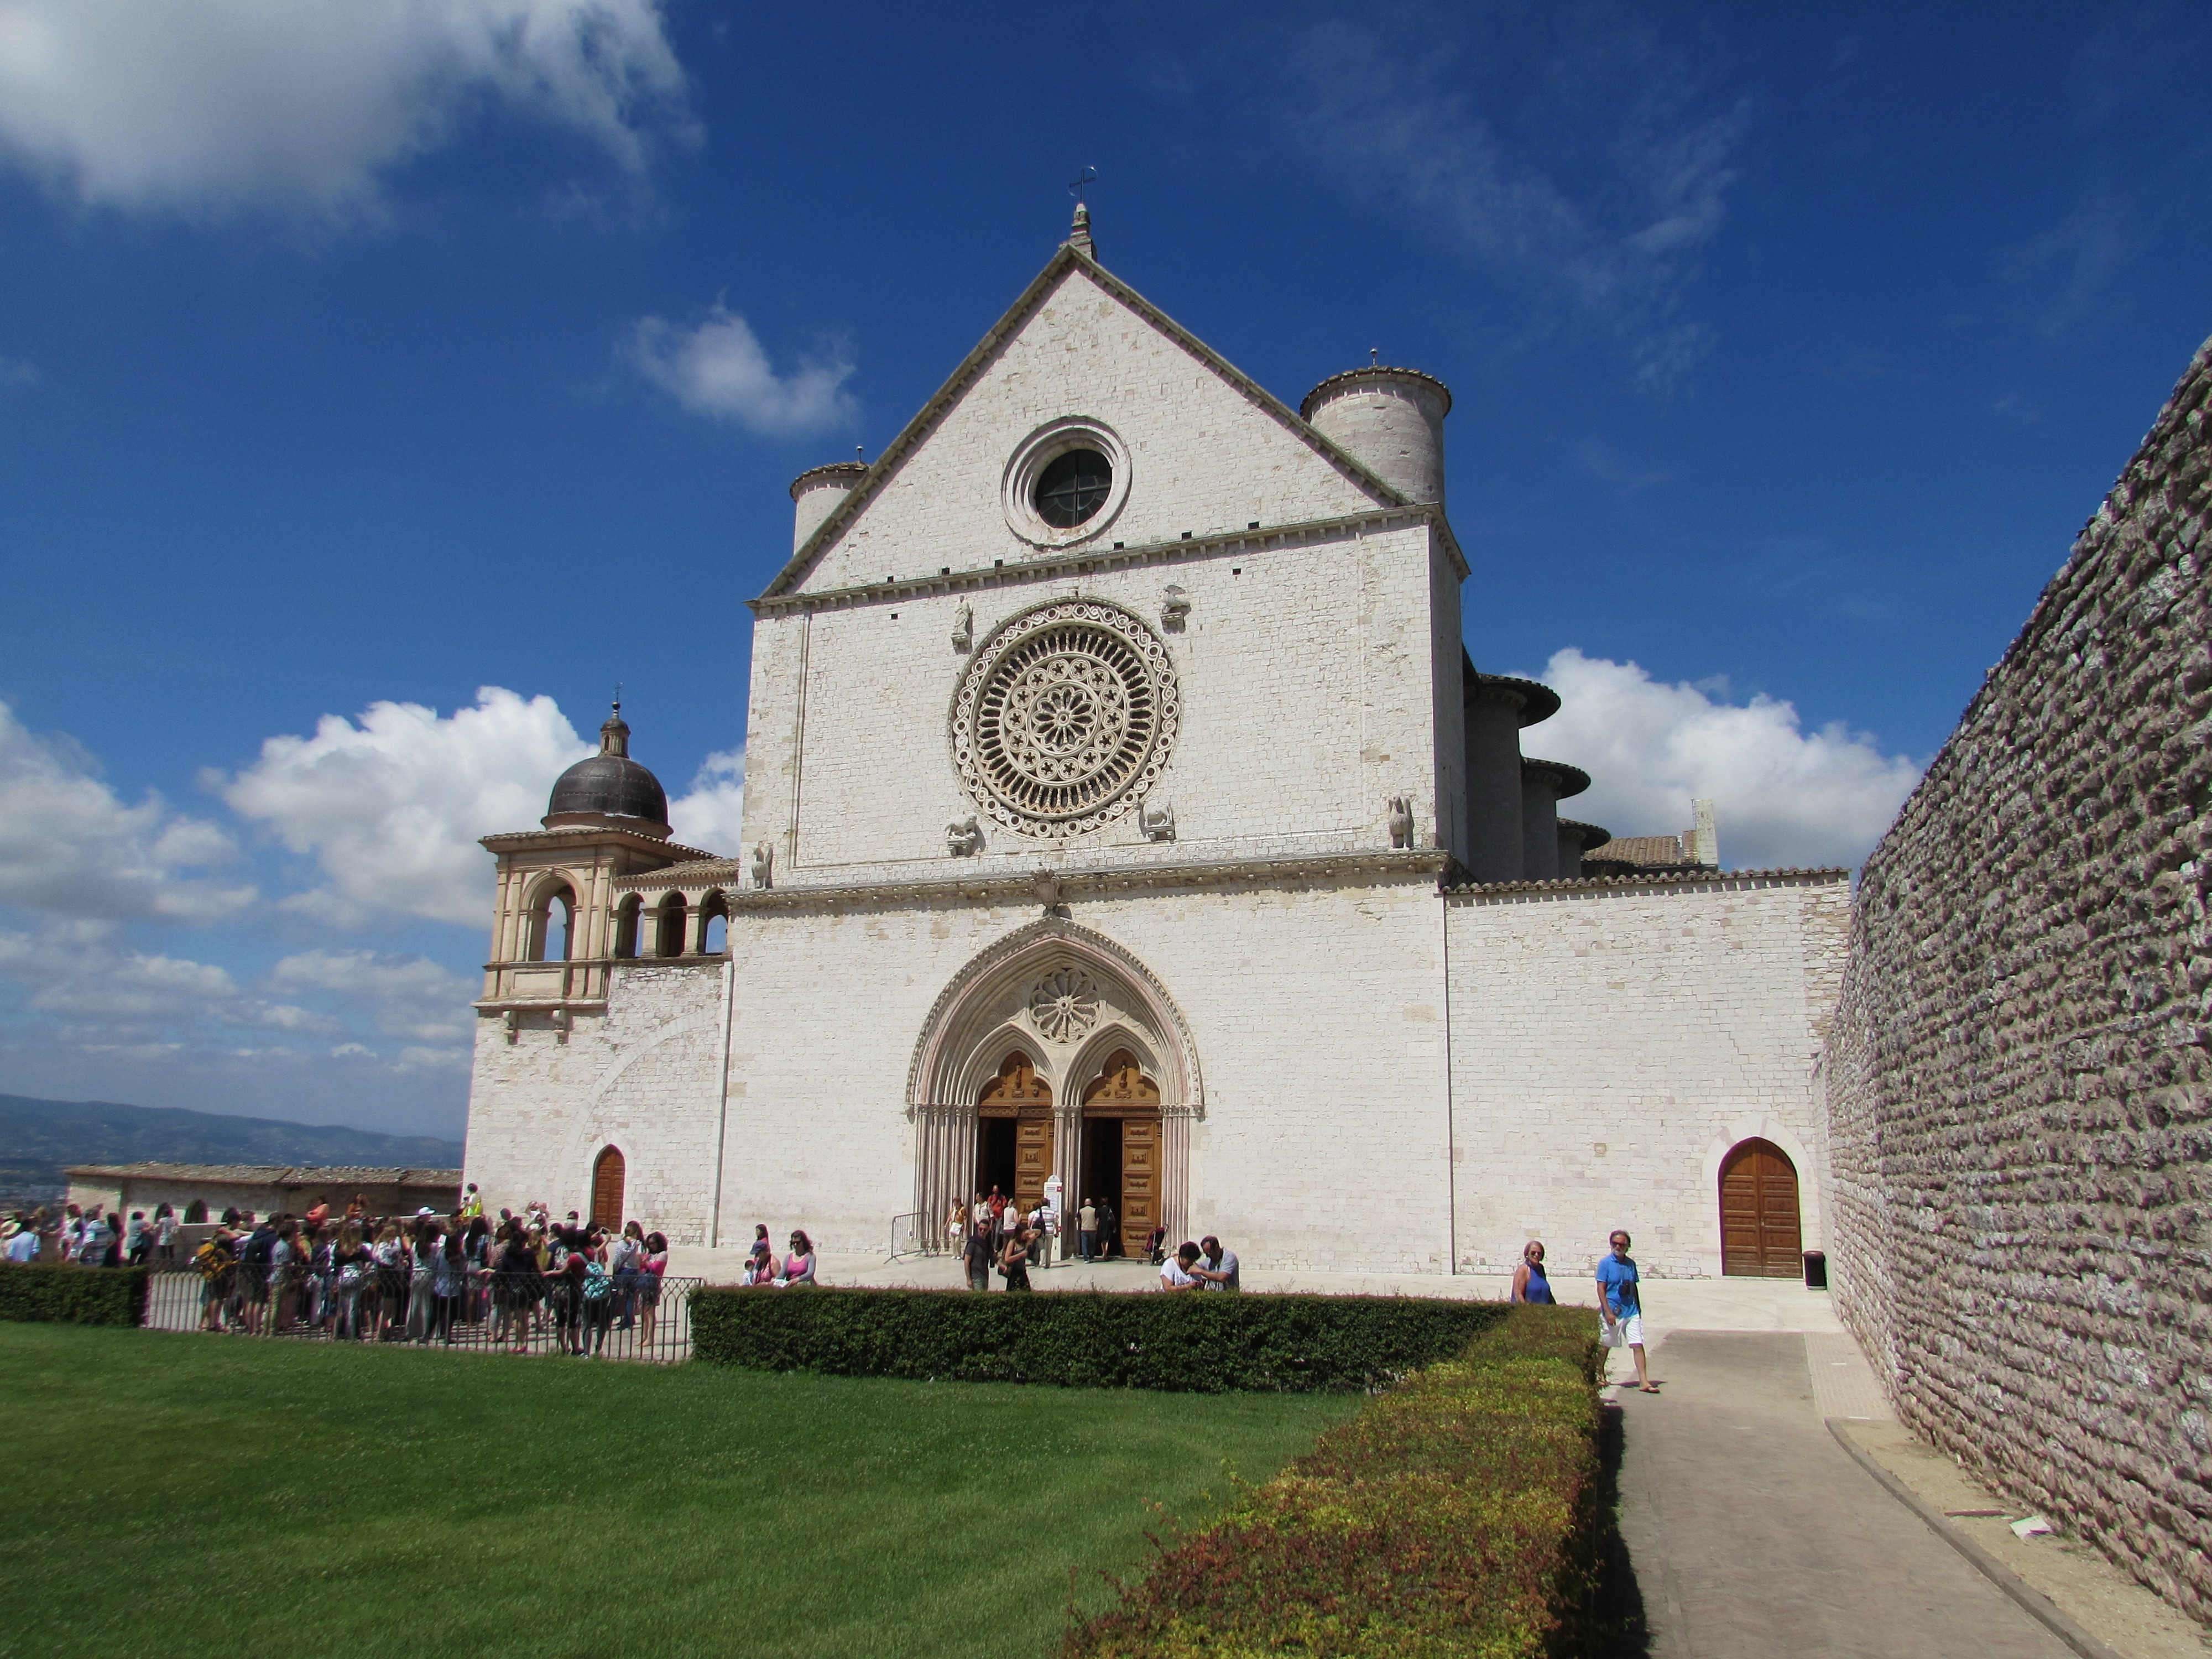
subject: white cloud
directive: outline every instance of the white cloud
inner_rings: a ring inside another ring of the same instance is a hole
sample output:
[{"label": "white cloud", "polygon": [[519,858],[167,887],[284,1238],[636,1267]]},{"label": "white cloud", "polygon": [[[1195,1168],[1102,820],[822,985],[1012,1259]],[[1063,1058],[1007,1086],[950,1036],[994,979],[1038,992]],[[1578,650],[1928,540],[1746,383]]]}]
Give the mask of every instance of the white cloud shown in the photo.
[{"label": "white cloud", "polygon": [[[566,768],[592,752],[549,696],[526,699],[501,687],[484,687],[474,704],[444,718],[422,705],[378,702],[354,721],[326,714],[311,738],[282,735],[264,741],[259,759],[232,777],[210,774],[209,783],[240,815],[267,824],[289,848],[316,856],[325,880],[279,903],[340,927],[366,926],[398,913],[480,928],[489,921],[494,865],[477,841],[486,834],[534,828],[543,815],[552,783]],[[743,750],[708,756],[688,794],[672,802],[670,818],[680,841],[714,852],[736,850],[742,805]]]},{"label": "white cloud", "polygon": [[435,1048],[416,1046],[404,1046],[392,1063],[391,1069],[400,1073],[430,1072],[467,1075],[471,1069],[472,1055],[467,1048]]},{"label": "white cloud", "polygon": [[756,434],[777,436],[810,434],[832,428],[854,417],[857,406],[842,387],[855,368],[846,355],[836,351],[825,360],[802,360],[787,374],[778,376],[745,319],[717,303],[700,323],[686,330],[657,317],[646,317],[633,326],[629,356],[638,369],[691,412],[732,421]]},{"label": "white cloud", "polygon": [[369,951],[319,949],[283,957],[270,970],[269,985],[280,992],[313,991],[333,994],[344,1004],[370,1011],[380,1031],[422,1042],[460,1041],[472,1030],[473,1015],[469,1005],[477,988],[469,980],[422,957],[398,957]]},{"label": "white cloud", "polygon": [[313,737],[278,736],[264,741],[259,759],[234,777],[210,780],[234,811],[268,825],[289,849],[315,854],[326,879],[322,886],[283,901],[288,906],[348,926],[396,912],[476,927],[488,922],[493,863],[476,842],[486,833],[533,828],[543,815],[551,783],[568,765],[591,753],[550,697],[524,698],[498,687],[480,689],[476,704],[443,718],[422,705],[382,702],[372,705],[356,724],[338,715],[323,716]]},{"label": "white cloud", "polygon": [[744,750],[741,747],[709,754],[693,780],[690,793],[671,804],[672,835],[681,843],[725,856],[735,856],[742,844]]},{"label": "white cloud", "polygon": [[1562,813],[1627,836],[1674,833],[1688,827],[1693,798],[1714,799],[1724,863],[1735,868],[1857,864],[1885,831],[1918,779],[1920,768],[1904,756],[1885,755],[1873,737],[1836,723],[1807,732],[1793,703],[1759,695],[1742,705],[1723,701],[1694,684],[1659,683],[1638,664],[1590,658],[1570,647],[1555,653],[1539,678],[1561,694],[1561,713],[1523,733],[1524,750],[1588,770],[1594,781],[1590,791],[1561,804]]},{"label": "white cloud", "polygon": [[380,173],[444,143],[465,118],[491,103],[587,136],[626,169],[641,167],[657,132],[690,137],[682,73],[663,31],[659,0],[0,0],[0,149],[57,188],[100,205],[222,212],[258,203],[337,212],[374,204]]},{"label": "white cloud", "polygon": [[160,796],[149,790],[137,805],[126,805],[98,777],[93,760],[67,738],[40,738],[22,726],[7,705],[0,702],[0,901],[66,916],[208,921],[241,910],[256,897],[252,885],[228,884],[198,872],[235,859],[238,850],[228,835],[213,823],[173,813]]}]

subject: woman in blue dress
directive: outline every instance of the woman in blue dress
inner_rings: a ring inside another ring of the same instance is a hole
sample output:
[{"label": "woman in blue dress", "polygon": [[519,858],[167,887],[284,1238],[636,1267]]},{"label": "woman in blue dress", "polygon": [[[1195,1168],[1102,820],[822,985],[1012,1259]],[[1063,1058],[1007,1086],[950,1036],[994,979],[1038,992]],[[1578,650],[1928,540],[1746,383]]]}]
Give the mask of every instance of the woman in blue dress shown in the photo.
[{"label": "woman in blue dress", "polygon": [[1522,1261],[1514,1272],[1510,1298],[1511,1302],[1548,1305],[1556,1304],[1544,1267],[1545,1248],[1540,1241],[1530,1240],[1524,1248]]}]

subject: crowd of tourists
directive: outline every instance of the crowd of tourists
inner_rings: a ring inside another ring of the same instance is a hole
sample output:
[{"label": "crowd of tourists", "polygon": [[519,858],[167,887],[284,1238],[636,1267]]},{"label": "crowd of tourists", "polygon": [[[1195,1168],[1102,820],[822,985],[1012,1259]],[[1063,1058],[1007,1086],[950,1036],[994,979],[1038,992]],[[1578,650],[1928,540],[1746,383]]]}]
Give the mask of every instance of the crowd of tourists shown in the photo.
[{"label": "crowd of tourists", "polygon": [[551,1352],[585,1358],[604,1352],[611,1331],[635,1330],[641,1345],[652,1344],[670,1248],[665,1237],[630,1220],[618,1231],[581,1222],[574,1212],[557,1223],[542,1204],[491,1220],[476,1202],[442,1216],[423,1207],[410,1218],[373,1217],[358,1198],[339,1216],[320,1203],[302,1216],[230,1213],[192,1257],[201,1280],[201,1329],[252,1334],[319,1331],[336,1339],[451,1344],[466,1330],[479,1329],[490,1345],[526,1353],[538,1334],[551,1335]]},{"label": "crowd of tourists", "polygon": [[[1050,1194],[1026,1210],[995,1187],[952,1206],[946,1223],[948,1248],[962,1257],[969,1288],[987,1291],[994,1272],[1009,1291],[1030,1290],[1030,1269],[1048,1269],[1062,1225],[1060,1211]],[[1142,1258],[1159,1269],[1164,1291],[1242,1289],[1237,1258],[1212,1237],[1180,1245],[1171,1256],[1167,1253],[1165,1228],[1154,1226],[1141,1246]],[[1121,1220],[1111,1203],[1085,1198],[1072,1216],[1079,1259],[1085,1263],[1123,1256]]]},{"label": "crowd of tourists", "polygon": [[100,1204],[19,1212],[0,1226],[8,1260],[23,1263],[47,1258],[89,1267],[170,1264],[198,1274],[201,1330],[252,1334],[321,1334],[336,1339],[451,1344],[463,1334],[525,1352],[544,1334],[556,1352],[585,1357],[603,1352],[611,1331],[635,1330],[641,1346],[653,1343],[670,1249],[665,1237],[630,1220],[618,1231],[582,1222],[574,1211],[556,1222],[543,1201],[489,1219],[472,1185],[458,1207],[445,1215],[421,1206],[410,1216],[374,1215],[361,1194],[341,1207],[322,1199],[300,1215],[227,1209],[185,1262],[177,1262],[180,1223],[170,1205],[112,1216]]},{"label": "crowd of tourists", "polygon": [[87,1207],[74,1204],[17,1211],[0,1224],[0,1240],[9,1261],[23,1264],[47,1256],[89,1267],[147,1265],[150,1261],[174,1260],[179,1221],[170,1205],[160,1204],[150,1217],[144,1210],[132,1211],[127,1218],[106,1213],[105,1205],[96,1203]]}]

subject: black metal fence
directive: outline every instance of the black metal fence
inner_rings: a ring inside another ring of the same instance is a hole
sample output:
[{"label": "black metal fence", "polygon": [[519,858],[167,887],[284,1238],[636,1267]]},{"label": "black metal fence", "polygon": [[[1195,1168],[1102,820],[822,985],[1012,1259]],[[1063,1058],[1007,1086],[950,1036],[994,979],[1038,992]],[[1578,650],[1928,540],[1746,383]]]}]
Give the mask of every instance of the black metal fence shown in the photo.
[{"label": "black metal fence", "polygon": [[397,1343],[520,1353],[549,1353],[665,1363],[687,1359],[690,1351],[690,1291],[702,1281],[640,1273],[587,1279],[469,1271],[446,1276],[398,1267],[349,1268],[326,1274],[297,1263],[276,1267],[237,1262],[210,1276],[191,1267],[152,1275],[144,1320],[146,1328],[233,1334],[274,1339]]}]

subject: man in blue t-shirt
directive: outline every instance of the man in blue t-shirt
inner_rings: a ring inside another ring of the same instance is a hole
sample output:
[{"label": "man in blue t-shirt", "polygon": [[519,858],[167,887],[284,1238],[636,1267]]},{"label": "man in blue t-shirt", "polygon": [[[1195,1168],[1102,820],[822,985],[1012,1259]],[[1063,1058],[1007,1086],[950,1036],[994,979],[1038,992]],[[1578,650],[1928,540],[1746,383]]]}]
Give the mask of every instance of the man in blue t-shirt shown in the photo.
[{"label": "man in blue t-shirt", "polygon": [[1610,1236],[1611,1254],[1599,1261],[1595,1277],[1601,1294],[1600,1310],[1605,1323],[1608,1346],[1627,1345],[1633,1355],[1638,1387],[1647,1394],[1659,1391],[1649,1378],[1641,1316],[1638,1272],[1628,1253],[1632,1237],[1624,1231],[1616,1231]]}]

